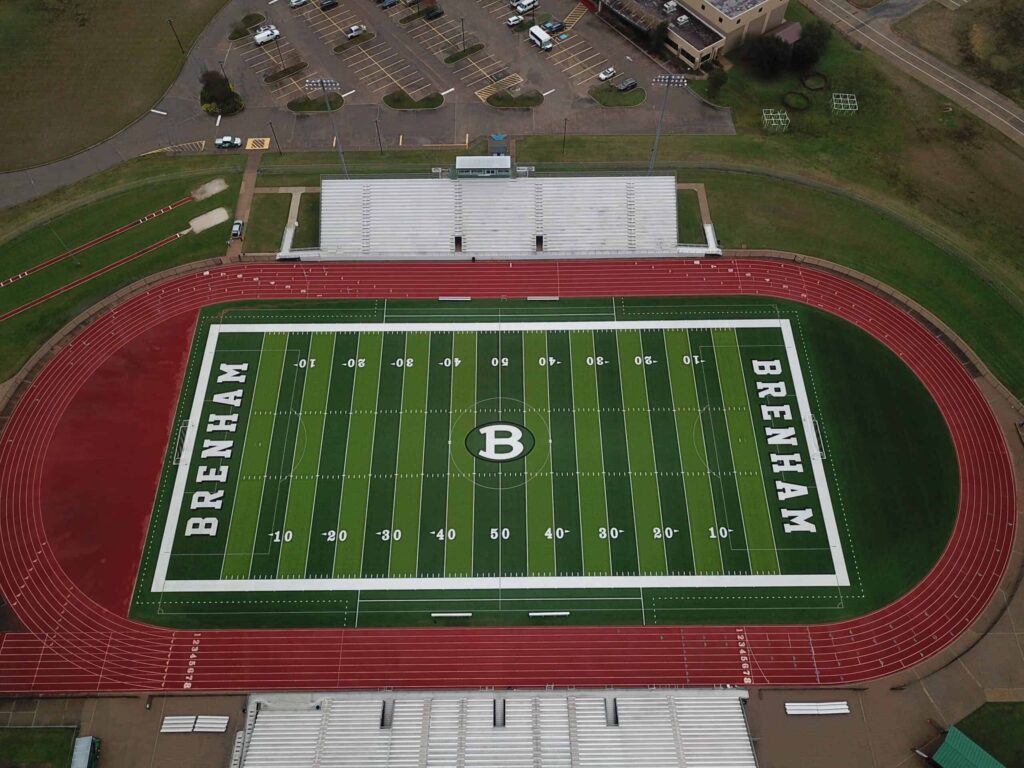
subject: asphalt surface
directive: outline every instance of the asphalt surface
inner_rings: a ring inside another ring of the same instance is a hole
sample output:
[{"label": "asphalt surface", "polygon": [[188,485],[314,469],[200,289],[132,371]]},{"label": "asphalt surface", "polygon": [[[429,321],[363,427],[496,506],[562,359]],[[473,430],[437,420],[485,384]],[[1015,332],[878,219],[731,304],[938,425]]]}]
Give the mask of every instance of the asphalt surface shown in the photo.
[{"label": "asphalt surface", "polygon": [[[664,69],[588,12],[549,53],[542,53],[526,39],[526,32],[514,33],[503,24],[509,9],[499,0],[445,0],[446,15],[431,26],[421,20],[400,25],[408,9],[383,10],[368,0],[342,0],[340,6],[324,15],[314,2],[293,10],[282,0],[265,6],[266,19],[281,29],[280,47],[275,41],[258,50],[249,39],[229,43],[228,30],[249,6],[238,0],[227,5],[198,39],[174,84],[150,112],[102,144],[48,165],[0,175],[0,208],[23,202],[140,155],[176,145],[184,151],[214,151],[213,138],[228,134],[246,138],[277,138],[283,150],[330,149],[335,145],[330,119],[325,113],[293,114],[285,105],[304,92],[307,79],[329,78],[338,82],[337,90],[347,94],[344,106],[334,114],[345,149],[378,149],[378,137],[385,148],[464,144],[496,132],[517,136],[535,134],[654,134],[663,93],[650,88],[645,103],[636,108],[603,108],[587,95],[601,66],[614,65],[621,76],[634,76],[643,86]],[[663,128],[665,133],[734,134],[730,112],[708,106],[684,88],[672,90]],[[246,110],[217,124],[215,118],[200,111],[198,78],[203,71],[222,67],[246,102]],[[499,110],[487,105],[476,92],[495,79],[515,74],[523,80],[519,87],[545,93],[544,103],[532,110]],[[409,83],[416,96],[435,91],[446,94],[444,105],[437,110],[395,111],[381,104],[385,94]],[[355,23],[366,24],[375,37],[364,46],[369,55],[334,54],[334,47],[345,40],[343,29]],[[485,44],[485,50],[453,65],[443,62],[454,46],[460,46],[463,22],[469,36]],[[541,9],[558,19],[568,16],[576,5],[572,0],[543,0]],[[308,66],[294,76],[268,85],[263,78],[284,66],[302,62]]]}]

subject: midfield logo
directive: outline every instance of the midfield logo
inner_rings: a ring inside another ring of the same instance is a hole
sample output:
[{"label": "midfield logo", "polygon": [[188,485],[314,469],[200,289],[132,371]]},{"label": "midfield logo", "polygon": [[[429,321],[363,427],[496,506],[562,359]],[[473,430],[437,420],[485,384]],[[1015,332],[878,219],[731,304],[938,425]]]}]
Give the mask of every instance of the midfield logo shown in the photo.
[{"label": "midfield logo", "polygon": [[488,461],[501,463],[515,460],[525,457],[535,446],[535,437],[525,426],[503,422],[491,422],[474,428],[466,437],[465,444],[468,451],[476,457]]}]

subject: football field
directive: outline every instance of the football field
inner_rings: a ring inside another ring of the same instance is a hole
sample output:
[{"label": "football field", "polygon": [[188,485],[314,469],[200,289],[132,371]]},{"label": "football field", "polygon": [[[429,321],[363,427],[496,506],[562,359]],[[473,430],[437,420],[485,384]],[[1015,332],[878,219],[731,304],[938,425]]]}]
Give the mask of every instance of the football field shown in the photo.
[{"label": "football field", "polygon": [[152,593],[281,593],[304,592],[489,595],[588,589],[840,587],[850,584],[829,488],[829,473],[791,322],[786,318],[740,314],[709,319],[357,322],[232,321],[210,323],[192,360],[195,388],[184,397],[157,509],[165,505],[151,577],[139,587]]}]

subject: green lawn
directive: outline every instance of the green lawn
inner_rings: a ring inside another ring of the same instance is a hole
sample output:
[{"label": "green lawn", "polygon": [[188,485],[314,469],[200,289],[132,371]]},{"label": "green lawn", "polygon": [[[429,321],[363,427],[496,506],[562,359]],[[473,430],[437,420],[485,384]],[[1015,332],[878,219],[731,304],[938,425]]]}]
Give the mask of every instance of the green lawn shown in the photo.
[{"label": "green lawn", "polygon": [[677,190],[678,242],[688,244],[706,243],[706,237],[704,232],[697,193],[691,190]]},{"label": "green lawn", "polygon": [[863,271],[912,297],[944,319],[973,348],[1009,389],[1024,395],[1024,347],[1020,344],[1021,313],[966,262],[959,259],[880,211],[849,199],[792,183],[751,175],[708,172],[689,172],[681,175],[685,180],[705,183],[717,235],[726,248],[775,248],[819,257]]},{"label": "green lawn", "polygon": [[[28,0],[6,0],[0,4],[0,67],[5,75],[0,83],[0,100],[4,105],[4,117],[0,122],[0,172],[41,164],[72,154],[105,139],[148,111],[176,78],[185,60],[167,20],[170,16],[186,51],[226,0],[190,0],[169,6],[163,3],[110,0],[102,2],[79,2]],[[196,82],[196,110],[200,85]]]},{"label": "green lawn", "polygon": [[1010,703],[988,702],[957,724],[957,727],[1008,768],[1024,768],[1024,703]]},{"label": "green lawn", "polygon": [[[453,166],[458,155],[478,155],[486,153],[486,142],[479,141],[466,148],[440,149],[405,149],[387,150],[382,154],[377,151],[354,151],[344,153],[349,173],[355,175],[387,174],[425,176],[430,175],[430,168],[436,166]],[[337,175],[341,173],[340,159],[335,151],[274,154],[264,155],[256,186],[319,186],[321,175]]]},{"label": "green lawn", "polygon": [[39,727],[35,728],[23,727],[0,727],[0,768],[64,768],[70,765],[76,732],[76,728],[54,727]]},{"label": "green lawn", "polygon": [[250,213],[249,220],[246,224],[244,251],[254,253],[263,253],[276,252],[280,247],[284,230],[286,226],[291,200],[291,194],[259,194],[254,196],[253,204]]},{"label": "green lawn", "polygon": [[[101,186],[93,180],[56,194],[69,210],[0,244],[0,268],[5,278],[184,197],[202,183],[221,176],[230,184],[226,191],[208,199],[187,204],[5,287],[0,297],[0,312],[8,311],[188,227],[188,220],[221,205],[233,213],[241,176],[231,166],[219,161],[184,164],[192,169],[183,175],[169,174],[162,179],[158,171],[167,169],[163,163],[141,163],[104,176],[110,194],[98,198]],[[10,377],[38,347],[69,320],[90,305],[139,278],[162,269],[222,253],[231,227],[228,222],[196,235],[191,234],[106,273],[18,315],[0,323],[0,381]],[[30,207],[23,206],[0,214],[0,231],[13,231],[29,222]],[[43,211],[58,208],[48,196],[41,204]],[[72,207],[76,199],[84,202],[80,207]],[[138,171],[156,171],[151,177]]]},{"label": "green lawn", "polygon": [[441,106],[445,99],[437,92],[429,94],[418,100],[414,100],[410,95],[403,90],[399,90],[389,93],[383,97],[383,101],[387,106],[397,110],[406,110],[435,109]]},{"label": "green lawn", "polygon": [[306,193],[301,196],[298,214],[298,225],[293,238],[293,248],[316,248],[319,244],[320,216],[320,194]]}]

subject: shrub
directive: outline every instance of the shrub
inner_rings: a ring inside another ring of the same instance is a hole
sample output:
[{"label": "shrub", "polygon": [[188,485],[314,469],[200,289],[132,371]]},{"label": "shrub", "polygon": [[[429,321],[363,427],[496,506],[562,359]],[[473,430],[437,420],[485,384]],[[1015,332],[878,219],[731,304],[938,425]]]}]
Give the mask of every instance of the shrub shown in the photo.
[{"label": "shrub", "polygon": [[652,53],[659,53],[667,41],[669,25],[667,21],[663,21],[652,29],[648,36],[648,50]]},{"label": "shrub", "polygon": [[801,38],[792,47],[790,62],[790,66],[794,71],[801,72],[808,70],[816,64],[820,56],[820,52],[812,45]]},{"label": "shrub", "polygon": [[755,37],[747,44],[745,53],[746,57],[755,70],[765,77],[775,77],[785,70],[789,66],[791,54],[791,46],[777,37],[769,35]]},{"label": "shrub", "polygon": [[219,71],[208,70],[201,73],[200,80],[202,85],[201,98],[201,103],[214,103],[221,105],[228,103],[231,99],[233,92],[228,79]]},{"label": "shrub", "polygon": [[802,26],[801,35],[799,42],[805,43],[815,50],[819,56],[823,53],[831,36],[832,32],[831,28],[819,18]]}]

